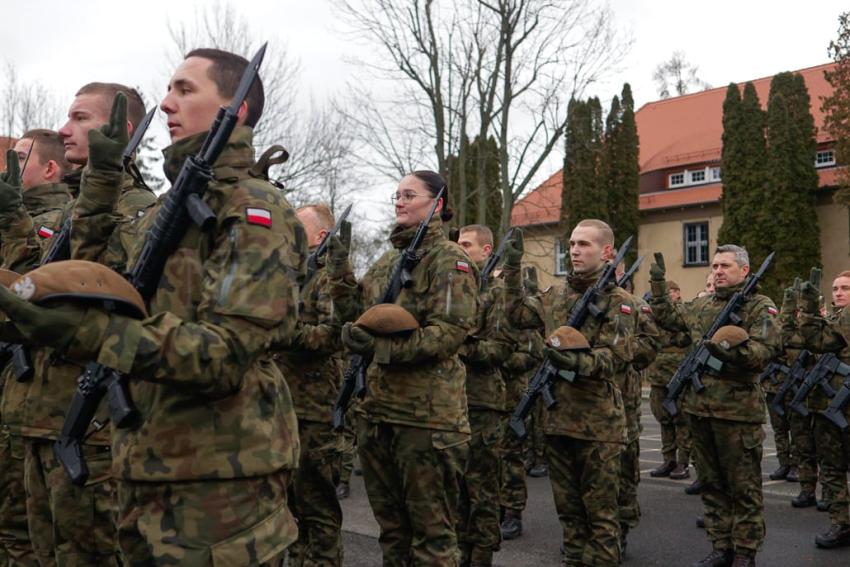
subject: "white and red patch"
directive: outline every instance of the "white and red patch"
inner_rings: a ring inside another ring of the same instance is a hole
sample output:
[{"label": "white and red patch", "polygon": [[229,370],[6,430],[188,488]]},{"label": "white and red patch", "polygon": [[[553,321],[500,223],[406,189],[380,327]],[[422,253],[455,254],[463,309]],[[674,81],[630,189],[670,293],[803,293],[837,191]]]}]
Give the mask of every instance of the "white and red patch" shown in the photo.
[{"label": "white and red patch", "polygon": [[620,307],[620,309],[621,313],[626,314],[631,314],[632,310],[631,306],[623,304]]},{"label": "white and red patch", "polygon": [[644,306],[641,306],[641,311],[646,314],[652,314],[652,310],[650,306],[646,305],[642,305]]},{"label": "white and red patch", "polygon": [[247,207],[246,210],[246,220],[249,224],[253,224],[271,228],[272,226],[272,218],[271,213],[268,209]]},{"label": "white and red patch", "polygon": [[37,234],[42,238],[47,239],[52,237],[56,232],[48,227],[41,225],[37,231]]},{"label": "white and red patch", "polygon": [[455,265],[456,270],[467,273],[471,272],[470,271],[470,267],[468,262],[458,260],[457,262],[456,260],[456,267]]},{"label": "white and red patch", "polygon": [[767,309],[768,313],[773,316],[777,315],[778,314],[778,310],[774,307],[772,306],[768,306]]}]

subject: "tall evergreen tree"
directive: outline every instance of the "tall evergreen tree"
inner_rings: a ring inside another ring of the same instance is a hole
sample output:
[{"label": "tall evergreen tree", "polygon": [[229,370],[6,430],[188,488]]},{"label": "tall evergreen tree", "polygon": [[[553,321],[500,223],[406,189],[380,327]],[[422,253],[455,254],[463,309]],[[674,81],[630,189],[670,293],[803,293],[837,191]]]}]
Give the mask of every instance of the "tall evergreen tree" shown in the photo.
[{"label": "tall evergreen tree", "polygon": [[606,128],[602,169],[604,173],[604,189],[607,194],[608,209],[607,220],[612,227],[619,242],[631,235],[635,237],[632,250],[627,257],[627,262],[631,263],[636,258],[639,221],[639,143],[634,111],[634,103],[629,83],[623,85],[621,98],[613,97],[610,111],[606,120]]},{"label": "tall evergreen tree", "polygon": [[563,230],[568,233],[583,218],[596,218],[607,220],[608,213],[606,196],[601,172],[603,125],[601,104],[598,98],[592,98],[587,101],[571,100],[568,109],[568,122],[565,134],[565,157],[563,171],[563,183],[561,217]]},{"label": "tall evergreen tree", "polygon": [[[810,98],[802,75],[785,72],[776,75],[771,83],[767,115],[767,160],[770,194],[764,202],[758,227],[766,241],[777,254],[775,262],[762,287],[771,297],[778,299],[782,289],[790,284],[795,277],[807,274],[810,267],[821,265],[819,229],[815,205],[818,178],[814,162],[816,146],[814,121],[810,109]],[[759,254],[751,260],[755,263],[762,259]]]},{"label": "tall evergreen tree", "polygon": [[[836,64],[833,69],[825,72],[825,76],[834,90],[831,95],[823,99],[822,111],[825,113],[824,126],[835,141],[836,160],[838,164],[845,165],[850,164],[850,12],[845,12],[839,15],[838,37],[830,43],[828,51]],[[843,205],[850,210],[850,169],[845,167],[839,170],[839,188],[834,197],[835,202]]]},{"label": "tall evergreen tree", "polygon": [[[468,188],[465,203],[458,202],[455,207],[456,215],[452,222],[457,226],[472,224],[484,224],[491,228],[496,236],[501,222],[502,207],[500,185],[498,154],[498,145],[494,137],[489,137],[483,144],[478,136],[470,143],[466,138],[460,149],[461,156],[451,154],[447,161],[450,188],[459,186],[460,160],[465,160],[465,174]],[[477,160],[485,160],[485,178],[479,186],[476,164]],[[484,217],[479,214],[479,187],[483,187]],[[461,198],[456,195],[452,198]]]}]

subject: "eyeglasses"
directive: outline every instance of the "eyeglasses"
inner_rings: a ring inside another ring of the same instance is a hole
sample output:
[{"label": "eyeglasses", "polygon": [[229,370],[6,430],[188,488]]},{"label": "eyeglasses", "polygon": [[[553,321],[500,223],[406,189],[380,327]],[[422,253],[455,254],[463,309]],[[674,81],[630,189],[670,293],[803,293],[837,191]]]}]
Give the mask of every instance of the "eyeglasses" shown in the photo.
[{"label": "eyeglasses", "polygon": [[422,197],[433,198],[433,195],[424,195],[417,193],[413,191],[404,191],[402,192],[391,195],[391,201],[394,205],[398,201],[404,203],[409,203],[414,199],[418,197]]}]

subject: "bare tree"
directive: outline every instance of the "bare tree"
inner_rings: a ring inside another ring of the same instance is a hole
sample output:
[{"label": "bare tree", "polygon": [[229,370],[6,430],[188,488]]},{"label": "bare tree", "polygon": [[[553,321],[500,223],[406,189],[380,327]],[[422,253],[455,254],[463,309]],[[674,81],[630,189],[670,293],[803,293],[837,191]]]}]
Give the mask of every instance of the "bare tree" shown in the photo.
[{"label": "bare tree", "polygon": [[674,95],[681,96],[696,91],[710,89],[712,86],[698,77],[699,67],[687,61],[684,51],[676,50],[669,59],[659,64],[653,74],[653,79],[656,85],[658,95],[663,99],[669,98]]},{"label": "bare tree", "polygon": [[39,128],[57,129],[61,126],[63,115],[63,109],[56,95],[39,82],[25,83],[21,81],[14,65],[7,61],[3,70],[3,79],[4,85],[2,91],[3,100],[0,104],[0,123],[3,135],[12,138],[17,137],[30,129]]}]

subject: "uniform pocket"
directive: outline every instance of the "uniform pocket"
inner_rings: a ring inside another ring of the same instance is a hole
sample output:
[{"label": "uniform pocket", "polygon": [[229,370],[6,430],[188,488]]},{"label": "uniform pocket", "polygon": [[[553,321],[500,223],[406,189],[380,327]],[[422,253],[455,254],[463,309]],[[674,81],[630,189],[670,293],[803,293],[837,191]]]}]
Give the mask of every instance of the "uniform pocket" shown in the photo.
[{"label": "uniform pocket", "polygon": [[431,433],[431,441],[434,448],[438,450],[442,450],[463,445],[465,443],[469,443],[470,435],[465,433],[446,431],[435,431]]},{"label": "uniform pocket", "polygon": [[748,428],[741,431],[742,445],[749,450],[754,449],[761,446],[765,438],[765,434],[763,429],[760,425],[756,427]]},{"label": "uniform pocket", "polygon": [[211,546],[212,563],[216,567],[230,567],[238,565],[259,565],[270,561],[280,556],[287,547],[297,539],[297,526],[285,503],[269,516],[253,526],[233,536]]}]

